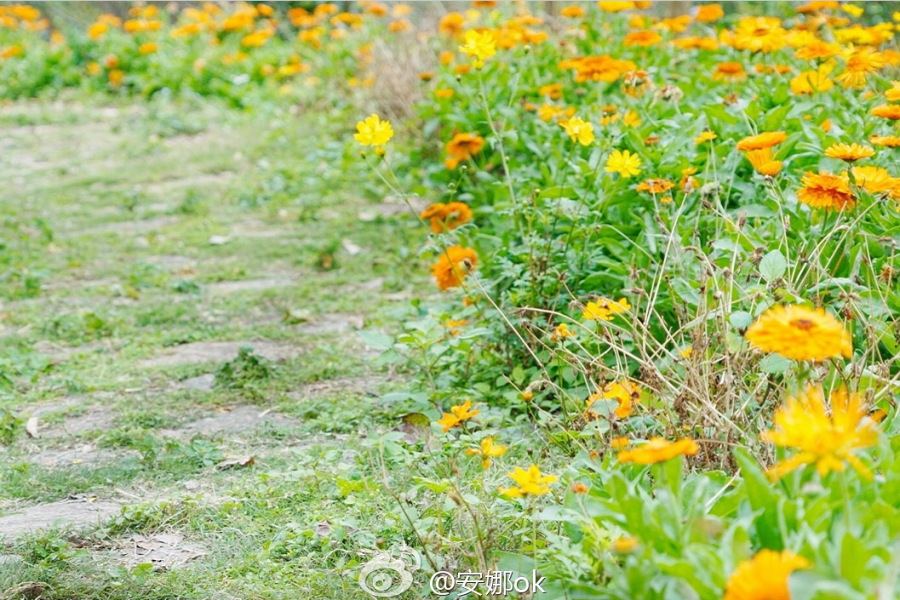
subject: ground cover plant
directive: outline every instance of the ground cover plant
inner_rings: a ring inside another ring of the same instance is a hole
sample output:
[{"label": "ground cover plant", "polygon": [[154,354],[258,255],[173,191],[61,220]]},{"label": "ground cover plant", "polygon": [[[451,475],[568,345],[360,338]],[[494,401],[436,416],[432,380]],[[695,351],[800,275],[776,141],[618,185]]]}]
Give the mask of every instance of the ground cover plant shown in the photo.
[{"label": "ground cover plant", "polygon": [[[896,410],[898,330],[900,52],[895,45],[900,16],[889,3],[400,3],[140,4],[74,21],[55,6],[0,5],[0,90],[5,143],[14,159],[0,166],[19,187],[3,190],[0,387],[0,535],[0,597],[105,598],[471,597],[764,600],[886,599],[900,596],[900,478]],[[540,589],[505,587],[496,572],[541,582]]]}]

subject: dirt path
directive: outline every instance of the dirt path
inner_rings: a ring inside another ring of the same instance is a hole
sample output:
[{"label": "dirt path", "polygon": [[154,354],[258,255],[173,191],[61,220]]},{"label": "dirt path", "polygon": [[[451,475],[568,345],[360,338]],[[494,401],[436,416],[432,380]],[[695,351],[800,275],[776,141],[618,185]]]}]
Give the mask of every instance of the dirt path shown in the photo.
[{"label": "dirt path", "polygon": [[[390,377],[374,368],[355,330],[382,327],[399,303],[412,295],[413,265],[401,261],[388,243],[410,226],[402,216],[371,219],[383,209],[351,194],[328,165],[335,150],[308,153],[298,165],[295,144],[305,127],[205,111],[100,109],[76,111],[69,123],[59,108],[24,105],[11,108],[0,123],[3,156],[0,177],[14,183],[0,191],[0,204],[11,207],[1,231],[9,241],[0,298],[0,362],[8,384],[0,388],[0,432],[9,443],[0,448],[0,541],[0,592],[36,578],[51,585],[44,597],[128,597],[149,585],[187,598],[278,597],[267,581],[230,576],[222,571],[267,563],[273,543],[280,544],[279,556],[301,556],[303,544],[282,538],[286,521],[294,533],[351,517],[361,522],[376,514],[371,508],[328,508],[348,495],[338,482],[365,479],[364,441],[371,432],[378,394],[391,386]],[[285,586],[310,590],[318,583],[284,573],[280,563],[270,567],[269,578],[287,577]],[[201,129],[192,136],[167,129],[166,115],[177,114]],[[307,493],[301,509],[286,509],[286,497]],[[382,501],[373,488],[357,490]],[[58,560],[33,560],[44,553]]]}]

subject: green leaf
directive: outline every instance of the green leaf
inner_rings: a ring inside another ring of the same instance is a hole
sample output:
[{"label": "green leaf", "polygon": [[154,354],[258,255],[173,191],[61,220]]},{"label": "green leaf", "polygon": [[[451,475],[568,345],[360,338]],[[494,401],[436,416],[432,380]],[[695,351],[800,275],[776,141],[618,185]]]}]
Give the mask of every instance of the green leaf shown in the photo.
[{"label": "green leaf", "polygon": [[764,280],[770,283],[784,276],[787,268],[787,262],[781,252],[777,250],[773,250],[763,257],[759,264],[759,271]]},{"label": "green leaf", "polygon": [[375,350],[389,350],[393,345],[394,341],[392,337],[379,332],[369,331],[360,331],[356,333],[363,341],[366,345]]}]

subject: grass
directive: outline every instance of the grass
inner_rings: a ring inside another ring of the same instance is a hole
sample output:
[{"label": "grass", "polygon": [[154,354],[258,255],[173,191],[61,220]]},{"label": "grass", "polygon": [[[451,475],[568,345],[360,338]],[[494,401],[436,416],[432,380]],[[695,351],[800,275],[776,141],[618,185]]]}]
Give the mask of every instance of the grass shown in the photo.
[{"label": "grass", "polygon": [[[395,243],[418,235],[414,219],[359,219],[359,212],[377,210],[377,200],[359,191],[364,167],[348,161],[326,115],[240,114],[205,103],[202,107],[161,101],[145,107],[29,104],[13,105],[0,124],[17,160],[0,166],[4,180],[16,183],[0,190],[4,252],[0,290],[4,343],[0,352],[0,416],[18,420],[0,466],[0,518],[30,505],[85,494],[124,503],[122,513],[104,525],[80,531],[52,530],[8,541],[3,552],[23,558],[0,563],[0,599],[27,590],[29,582],[44,582],[46,599],[362,597],[355,582],[358,550],[405,539],[407,532],[393,498],[381,486],[368,435],[396,427],[395,414],[377,398],[393,384],[372,363],[351,326],[317,329],[323,315],[340,324],[340,315],[363,316],[366,328],[382,329],[400,304],[389,294],[422,290],[422,266],[395,250]],[[207,554],[186,566],[169,569],[122,566],[131,535],[178,531]],[[296,356],[272,361],[255,354],[156,367],[152,359],[193,341],[264,341],[297,346]],[[173,435],[194,421],[243,404],[279,412],[283,419],[256,429]],[[87,446],[101,458],[82,463],[42,466],[36,456]],[[21,434],[21,420],[40,408],[42,436],[31,440]],[[297,164],[298,151],[312,129],[322,132],[322,143]],[[187,389],[185,379],[214,373],[212,388]],[[217,283],[275,279],[275,285],[255,284],[218,292]],[[252,455],[251,467],[217,468],[225,458]],[[98,410],[104,420],[68,430]]]}]

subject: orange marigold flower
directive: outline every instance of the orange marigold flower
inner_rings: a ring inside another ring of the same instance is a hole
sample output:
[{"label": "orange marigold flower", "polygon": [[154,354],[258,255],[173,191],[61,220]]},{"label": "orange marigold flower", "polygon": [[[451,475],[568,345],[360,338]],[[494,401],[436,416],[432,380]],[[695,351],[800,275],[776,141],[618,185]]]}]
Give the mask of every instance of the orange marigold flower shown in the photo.
[{"label": "orange marigold flower", "polygon": [[796,58],[807,60],[814,60],[830,58],[839,54],[841,49],[840,45],[816,39],[796,50],[795,55]]},{"label": "orange marigold flower", "polygon": [[738,81],[746,78],[746,73],[742,64],[738,62],[725,62],[717,65],[712,75],[712,79],[719,81],[723,80]]},{"label": "orange marigold flower", "polygon": [[429,220],[431,229],[435,233],[440,233],[454,229],[468,222],[472,219],[472,212],[468,205],[462,202],[451,202],[446,204],[442,203],[436,203],[431,205],[424,211],[420,215],[423,220]]},{"label": "orange marigold flower", "polygon": [[674,442],[670,442],[660,437],[655,437],[644,444],[632,450],[626,450],[618,453],[618,461],[623,464],[633,463],[643,465],[647,465],[667,461],[677,456],[686,455],[692,456],[697,454],[699,450],[698,444],[690,438],[684,438]]},{"label": "orange marigold flower", "polygon": [[457,133],[446,146],[447,153],[453,157],[460,159],[468,159],[480,153],[486,141],[480,136],[474,133]]},{"label": "orange marigold flower", "polygon": [[698,7],[694,19],[697,21],[706,23],[713,22],[724,17],[724,12],[720,4],[706,4]]},{"label": "orange marigold flower", "polygon": [[460,286],[466,277],[474,268],[477,264],[477,253],[472,249],[456,245],[448,248],[440,256],[437,262],[431,266],[431,271],[441,291]]},{"label": "orange marigold flower", "polygon": [[442,17],[439,23],[439,32],[456,36],[462,32],[466,21],[465,16],[457,12],[451,12]]},{"label": "orange marigold flower", "polygon": [[663,40],[660,34],[652,30],[643,30],[632,32],[626,35],[623,41],[625,46],[630,46],[649,47],[658,44]]},{"label": "orange marigold flower", "polygon": [[825,156],[845,161],[851,163],[874,155],[874,149],[860,145],[856,143],[848,144],[840,143],[831,145],[825,152]]},{"label": "orange marigold flower", "polygon": [[636,187],[636,191],[643,192],[647,192],[655,195],[664,193],[675,187],[675,184],[663,179],[647,179]]},{"label": "orange marigold flower", "polygon": [[817,173],[807,172],[800,181],[802,186],[797,192],[797,196],[800,201],[814,208],[821,208],[839,210],[854,207],[856,199],[849,187],[849,180],[846,174],[839,176],[823,171]]},{"label": "orange marigold flower", "polygon": [[889,147],[893,148],[900,147],[900,136],[884,136],[873,134],[869,139],[870,143],[874,145]]},{"label": "orange marigold flower", "polygon": [[822,308],[810,309],[800,305],[779,306],[770,307],[745,333],[745,337],[752,347],[767,352],[774,352],[786,358],[801,361],[820,361],[841,356],[851,358],[853,353],[851,337],[841,322]]},{"label": "orange marigold flower", "polygon": [[891,120],[900,120],[900,105],[894,104],[879,105],[871,109],[870,114],[877,117],[885,118]]},{"label": "orange marigold flower", "polygon": [[739,141],[736,147],[738,151],[745,151],[762,149],[766,148],[770,148],[785,141],[787,134],[783,131],[767,132],[752,136],[746,137]]},{"label": "orange marigold flower", "polygon": [[844,71],[836,80],[842,84],[844,88],[860,88],[865,86],[866,76],[880,69],[884,66],[884,61],[883,57],[880,53],[864,48],[858,48],[846,56],[846,63]]},{"label": "orange marigold flower", "polygon": [[561,16],[569,18],[579,18],[585,16],[585,12],[583,8],[579,6],[567,6],[562,8],[560,12]]},{"label": "orange marigold flower", "polygon": [[789,551],[778,552],[766,549],[761,551],[751,559],[741,563],[728,580],[723,600],[790,600],[790,593],[788,583],[790,575],[793,571],[806,568],[810,565],[805,559]]}]

